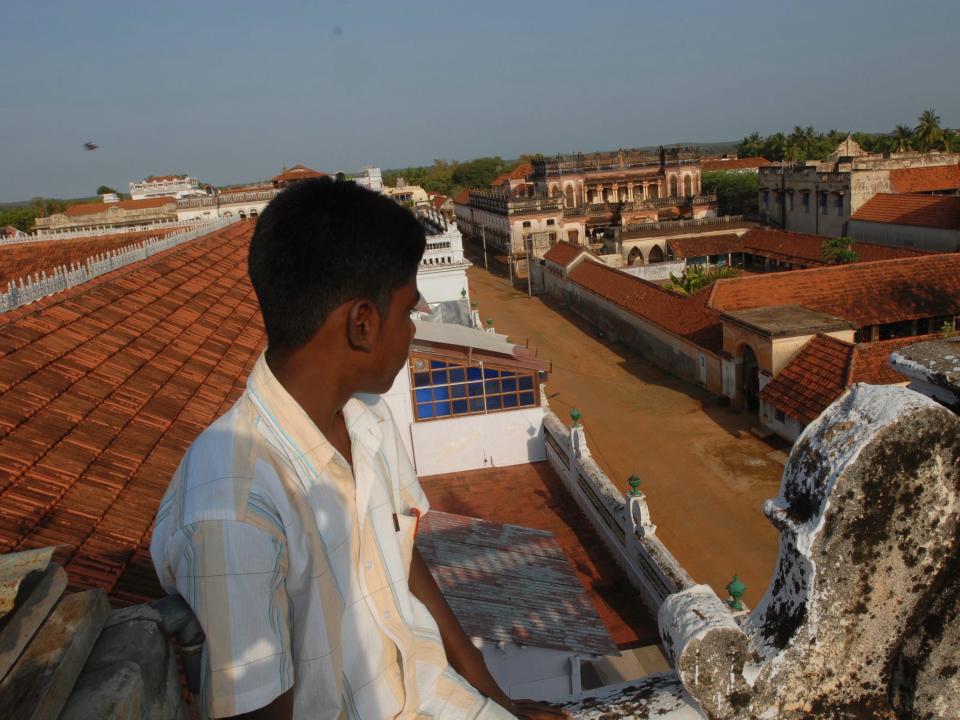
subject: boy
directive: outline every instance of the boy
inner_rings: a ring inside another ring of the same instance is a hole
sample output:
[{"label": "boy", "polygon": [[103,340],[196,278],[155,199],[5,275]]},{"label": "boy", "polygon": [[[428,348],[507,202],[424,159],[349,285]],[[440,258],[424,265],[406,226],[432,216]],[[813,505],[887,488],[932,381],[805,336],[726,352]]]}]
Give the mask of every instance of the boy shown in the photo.
[{"label": "boy", "polygon": [[282,192],[262,213],[250,244],[249,273],[263,316],[268,343],[236,405],[201,434],[186,453],[159,508],[150,551],[164,589],[183,595],[204,628],[202,708],[210,717],[288,718],[511,718],[557,718],[564,714],[533,702],[512,702],[499,688],[457,622],[414,545],[417,522],[429,508],[385,404],[380,398],[405,364],[415,329],[409,315],[420,302],[415,276],[426,242],[417,218],[388,199],[348,183],[312,179]]}]

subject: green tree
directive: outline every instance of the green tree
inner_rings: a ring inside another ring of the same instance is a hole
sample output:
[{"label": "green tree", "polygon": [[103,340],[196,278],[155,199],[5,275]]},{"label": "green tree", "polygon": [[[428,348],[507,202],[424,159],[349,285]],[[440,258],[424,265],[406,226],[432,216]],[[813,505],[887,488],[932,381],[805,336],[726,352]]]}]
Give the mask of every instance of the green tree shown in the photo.
[{"label": "green tree", "polygon": [[935,149],[942,149],[944,146],[944,132],[940,125],[940,118],[933,109],[924,110],[918,119],[918,124],[914,130],[919,148],[923,151],[927,151]]},{"label": "green tree", "polygon": [[719,210],[721,215],[755,213],[758,209],[759,178],[757,174],[746,172],[716,171],[704,171],[701,176],[704,192],[716,194],[718,198]]},{"label": "green tree", "polygon": [[755,131],[748,136],[744,137],[737,147],[737,152],[739,157],[755,157],[760,156],[763,150],[763,139],[758,132]]},{"label": "green tree", "polygon": [[821,259],[828,264],[844,264],[856,262],[859,258],[853,246],[855,241],[852,237],[844,236],[842,237],[824,239],[821,244]]},{"label": "green tree", "polygon": [[893,135],[893,146],[896,152],[904,152],[909,150],[913,147],[914,139],[914,134],[913,129],[906,125],[898,124],[894,130]]},{"label": "green tree", "polygon": [[119,192],[113,188],[105,185],[102,185],[97,188],[96,193],[97,195],[101,195],[105,194],[112,193],[119,195]]},{"label": "green tree", "polygon": [[687,265],[680,277],[670,273],[671,289],[686,295],[692,295],[717,280],[725,278],[739,277],[740,273],[736,268],[724,267],[707,268],[699,264]]}]

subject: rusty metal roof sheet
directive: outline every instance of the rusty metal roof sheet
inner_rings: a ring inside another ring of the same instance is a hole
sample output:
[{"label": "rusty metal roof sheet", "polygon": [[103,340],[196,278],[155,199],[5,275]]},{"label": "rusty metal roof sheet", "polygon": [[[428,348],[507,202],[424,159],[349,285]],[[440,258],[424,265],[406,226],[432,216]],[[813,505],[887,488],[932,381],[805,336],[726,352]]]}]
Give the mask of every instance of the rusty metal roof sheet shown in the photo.
[{"label": "rusty metal roof sheet", "polygon": [[432,510],[424,518],[416,544],[468,635],[496,642],[505,641],[529,646],[603,655],[617,654],[616,646],[552,532],[513,525],[502,525],[479,519]]}]

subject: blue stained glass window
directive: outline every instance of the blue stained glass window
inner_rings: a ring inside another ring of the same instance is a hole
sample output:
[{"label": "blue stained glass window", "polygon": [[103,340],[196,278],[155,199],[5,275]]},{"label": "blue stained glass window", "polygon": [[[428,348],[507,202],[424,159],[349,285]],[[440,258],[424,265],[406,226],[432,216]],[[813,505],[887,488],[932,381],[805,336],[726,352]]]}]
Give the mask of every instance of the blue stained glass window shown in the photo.
[{"label": "blue stained glass window", "polygon": [[470,412],[483,412],[484,408],[483,403],[483,397],[478,397],[476,398],[471,398],[469,401],[469,406]]},{"label": "blue stained glass window", "polygon": [[500,381],[496,380],[489,380],[485,382],[486,388],[486,392],[488,395],[493,394],[497,394],[501,392],[500,385]]},{"label": "blue stained glass window", "polygon": [[501,381],[503,392],[513,392],[517,390],[517,379],[512,377],[508,378],[504,377],[505,378]]},{"label": "blue stained glass window", "polygon": [[505,378],[509,377],[513,377],[517,374],[516,373],[508,371],[501,371],[501,376]]},{"label": "blue stained glass window", "polygon": [[500,409],[501,405],[501,396],[493,396],[487,398],[487,406],[488,410],[493,410]]},{"label": "blue stained glass window", "polygon": [[468,384],[470,398],[471,397],[482,397],[483,393],[483,383],[478,382]]},{"label": "blue stained glass window", "polygon": [[446,385],[441,386],[435,386],[433,389],[433,398],[435,401],[440,400],[445,400],[449,399],[450,388]]},{"label": "blue stained glass window", "polygon": [[448,383],[448,372],[444,370],[440,371],[436,370],[432,372],[432,383],[435,385]]},{"label": "blue stained glass window", "polygon": [[431,369],[445,369],[448,367],[446,362],[439,361],[433,360],[435,361],[431,361]]},{"label": "blue stained glass window", "polygon": [[500,374],[500,371],[493,369],[488,368],[484,368],[483,373],[484,379],[499,378]]},{"label": "blue stained glass window", "polygon": [[425,388],[421,389],[417,389],[415,392],[416,401],[419,403],[425,402],[429,402],[432,398],[431,392],[430,388]]},{"label": "blue stained glass window", "polygon": [[414,382],[415,386],[419,387],[428,386],[430,382],[429,373],[425,372],[414,373]]},{"label": "blue stained glass window", "polygon": [[468,380],[480,380],[482,377],[482,370],[478,367],[467,367],[467,376]]},{"label": "blue stained glass window", "polygon": [[522,406],[532,406],[534,403],[534,393],[531,392],[527,393],[520,393],[520,402]]},{"label": "blue stained glass window", "polygon": [[419,418],[424,419],[433,418],[433,406],[429,404],[417,404],[417,413]]},{"label": "blue stained glass window", "polygon": [[434,411],[437,417],[445,417],[451,415],[451,404],[447,401],[442,402],[438,402],[434,404]]},{"label": "blue stained glass window", "polygon": [[517,407],[518,401],[517,397],[515,394],[503,395],[503,408],[512,408]]},{"label": "blue stained glass window", "polygon": [[468,411],[468,402],[465,400],[454,400],[452,404],[453,410],[454,415],[466,414]]},{"label": "blue stained glass window", "polygon": [[467,396],[467,386],[462,384],[460,385],[453,385],[450,389],[451,393],[451,397],[456,398],[463,398]]},{"label": "blue stained glass window", "polygon": [[464,368],[451,368],[449,371],[449,378],[451,383],[464,382],[466,374]]},{"label": "blue stained glass window", "polygon": [[519,386],[521,390],[533,390],[533,378],[530,376],[519,376]]}]

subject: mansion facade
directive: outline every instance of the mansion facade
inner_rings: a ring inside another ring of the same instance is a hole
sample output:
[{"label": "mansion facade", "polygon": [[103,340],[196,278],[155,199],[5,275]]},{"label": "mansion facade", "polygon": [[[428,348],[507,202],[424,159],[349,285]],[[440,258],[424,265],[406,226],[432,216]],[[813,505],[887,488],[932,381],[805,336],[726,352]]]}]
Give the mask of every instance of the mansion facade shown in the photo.
[{"label": "mansion facade", "polygon": [[661,149],[657,152],[636,150],[536,157],[530,162],[530,175],[501,183],[490,189],[463,191],[453,202],[458,225],[465,234],[508,260],[513,278],[525,275],[528,254],[540,259],[555,244],[562,241],[579,246],[601,243],[604,237],[627,227],[637,227],[664,221],[717,217],[716,196],[702,194],[700,157],[694,151]]}]

